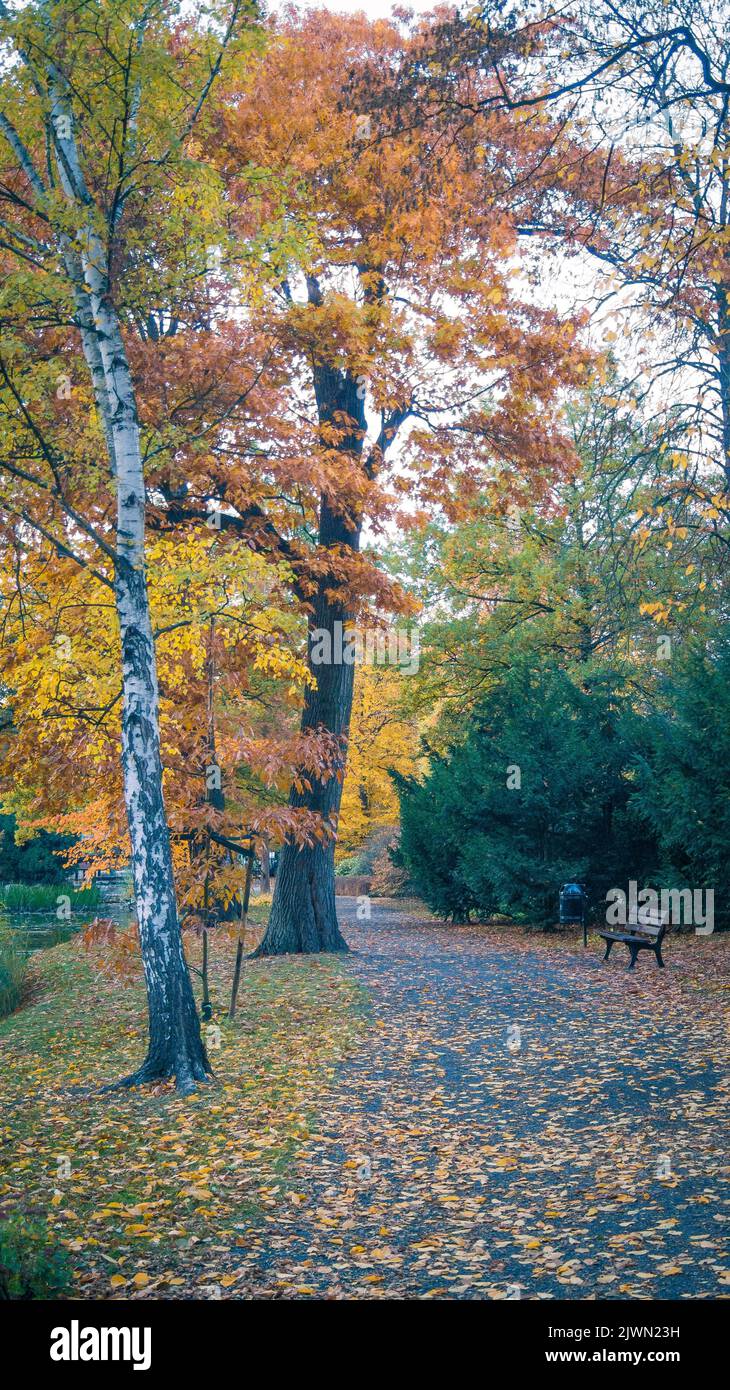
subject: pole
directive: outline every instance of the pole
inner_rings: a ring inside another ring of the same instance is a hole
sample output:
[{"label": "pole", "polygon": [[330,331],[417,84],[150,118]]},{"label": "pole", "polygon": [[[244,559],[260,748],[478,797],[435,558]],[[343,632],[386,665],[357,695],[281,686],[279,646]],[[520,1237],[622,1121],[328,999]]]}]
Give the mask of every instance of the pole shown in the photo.
[{"label": "pole", "polygon": [[252,838],[249,846],[243,899],[235,964],[229,1012],[229,1018],[233,1019],[235,1015],[237,998],[244,950],[244,939],[249,908],[254,854],[254,843]]},{"label": "pole", "polygon": [[204,888],[204,922],[202,934],[202,972],[203,994],[201,1008],[201,1014],[203,1021],[209,1021],[212,1016],[212,1010],[209,993],[209,945],[208,930],[210,921],[209,898],[209,870],[207,867]]}]

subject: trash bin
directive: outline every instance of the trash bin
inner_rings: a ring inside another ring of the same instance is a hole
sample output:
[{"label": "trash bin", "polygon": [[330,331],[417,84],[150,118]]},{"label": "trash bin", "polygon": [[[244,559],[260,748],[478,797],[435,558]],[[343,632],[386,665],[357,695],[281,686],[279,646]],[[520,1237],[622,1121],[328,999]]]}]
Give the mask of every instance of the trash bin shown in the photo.
[{"label": "trash bin", "polygon": [[575,882],[569,882],[562,886],[559,896],[559,918],[560,924],[571,925],[581,924],[583,928],[585,946],[587,943],[586,925],[587,905],[587,896],[583,885]]}]

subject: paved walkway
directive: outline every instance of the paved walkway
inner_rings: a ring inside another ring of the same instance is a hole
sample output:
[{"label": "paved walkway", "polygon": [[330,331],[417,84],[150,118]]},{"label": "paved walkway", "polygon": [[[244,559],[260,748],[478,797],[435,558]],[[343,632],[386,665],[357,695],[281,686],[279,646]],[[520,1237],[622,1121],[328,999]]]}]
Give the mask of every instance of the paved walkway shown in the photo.
[{"label": "paved walkway", "polygon": [[692,977],[713,944],[691,937],[669,945],[663,973],[646,954],[629,976],[626,953],[615,949],[609,966],[601,965],[599,950],[560,938],[435,925],[404,914],[398,904],[374,905],[370,923],[354,921],[354,902],[341,901],[343,930],[354,951],[348,965],[372,999],[372,1019],[362,1046],[332,1078],[316,1132],[298,1159],[292,1188],[270,1213],[255,1247],[232,1261],[246,1265],[246,1286],[261,1296],[531,1298],[712,1298],[730,1291],[730,1260],[723,1235],[720,1176],[726,1139],[720,1067],[727,1055],[727,1006]]}]

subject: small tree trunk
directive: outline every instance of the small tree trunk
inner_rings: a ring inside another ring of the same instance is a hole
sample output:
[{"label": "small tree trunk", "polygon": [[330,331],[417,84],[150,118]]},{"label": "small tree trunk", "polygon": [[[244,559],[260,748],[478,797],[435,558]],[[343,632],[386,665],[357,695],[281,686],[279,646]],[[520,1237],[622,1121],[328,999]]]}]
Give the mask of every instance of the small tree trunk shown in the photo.
[{"label": "small tree trunk", "polygon": [[248,852],[244,891],[242,903],[240,923],[229,1011],[229,1018],[234,1019],[237,1003],[237,997],[240,981],[250,900],[253,865],[255,854],[255,846],[252,839]]},{"label": "small tree trunk", "polygon": [[262,877],[261,888],[263,893],[268,895],[271,891],[270,853],[268,840],[265,836],[262,841],[261,856]]},{"label": "small tree trunk", "polygon": [[205,926],[202,931],[202,964],[201,971],[202,989],[201,1014],[204,1021],[209,1021],[212,1016],[212,1009],[209,990],[209,930]]},{"label": "small tree trunk", "polygon": [[723,465],[726,490],[730,493],[730,289],[723,283],[716,287],[715,295],[717,307],[718,347],[717,357],[718,367],[718,377],[722,426]]}]

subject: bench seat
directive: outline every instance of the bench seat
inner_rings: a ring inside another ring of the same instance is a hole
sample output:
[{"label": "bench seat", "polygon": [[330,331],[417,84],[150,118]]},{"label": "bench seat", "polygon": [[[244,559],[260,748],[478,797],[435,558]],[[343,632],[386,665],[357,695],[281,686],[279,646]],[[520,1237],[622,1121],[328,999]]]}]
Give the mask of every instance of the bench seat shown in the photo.
[{"label": "bench seat", "polygon": [[626,945],[630,953],[629,969],[634,969],[640,949],[648,949],[654,952],[658,967],[665,967],[661,952],[661,945],[669,925],[667,913],[645,909],[638,912],[636,920],[628,923],[625,929],[617,931],[607,929],[597,932],[606,942],[606,949],[602,960],[607,961],[614,943],[619,942]]}]

